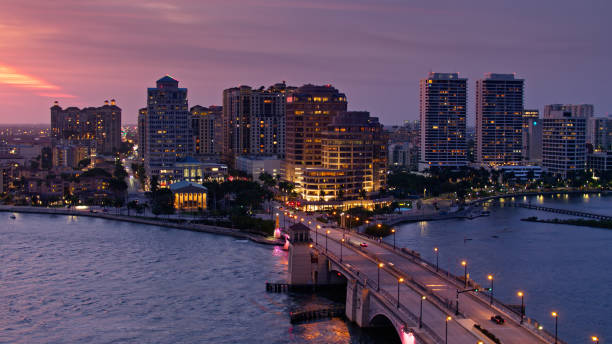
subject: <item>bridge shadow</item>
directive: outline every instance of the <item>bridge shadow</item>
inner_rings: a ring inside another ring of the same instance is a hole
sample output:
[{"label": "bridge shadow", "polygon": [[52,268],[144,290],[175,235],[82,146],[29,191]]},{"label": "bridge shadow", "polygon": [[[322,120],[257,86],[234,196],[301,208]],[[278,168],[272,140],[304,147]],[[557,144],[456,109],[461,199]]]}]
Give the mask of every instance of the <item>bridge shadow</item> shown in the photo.
[{"label": "bridge shadow", "polygon": [[370,328],[362,329],[374,339],[376,344],[381,343],[398,344],[402,343],[400,338],[392,322],[384,315],[378,314],[371,320],[370,324]]}]

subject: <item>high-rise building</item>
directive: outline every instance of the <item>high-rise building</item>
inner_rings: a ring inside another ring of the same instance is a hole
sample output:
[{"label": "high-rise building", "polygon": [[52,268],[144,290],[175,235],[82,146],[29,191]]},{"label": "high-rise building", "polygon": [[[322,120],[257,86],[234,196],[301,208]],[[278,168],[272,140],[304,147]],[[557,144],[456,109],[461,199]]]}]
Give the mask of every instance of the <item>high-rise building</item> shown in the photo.
[{"label": "high-rise building", "polygon": [[186,88],[178,88],[179,82],[170,76],[165,76],[156,82],[156,88],[148,88],[147,103],[147,109],[145,119],[145,167],[148,177],[158,176],[160,185],[168,185],[177,173],[175,167],[175,162],[191,154],[191,129]]},{"label": "high-rise building", "polygon": [[112,154],[118,151],[121,145],[121,111],[114,99],[110,101],[105,101],[103,106],[99,107],[89,107],[81,109],[75,107],[61,108],[56,101],[51,109],[51,134],[54,139],[81,145],[88,145],[96,149],[97,153],[102,154]]},{"label": "high-rise building", "polygon": [[476,162],[485,165],[495,166],[500,165],[517,165],[522,159],[523,91],[524,80],[515,78],[513,74],[501,74],[487,73],[484,78],[476,81]]},{"label": "high-rise building", "polygon": [[420,99],[421,149],[419,171],[434,167],[459,167],[467,165],[466,126],[467,88],[467,79],[459,77],[458,73],[436,73],[430,72],[428,77],[420,80]]},{"label": "high-rise building", "polygon": [[321,134],[322,167],[306,168],[303,173],[302,188],[301,193],[303,198],[308,201],[323,201],[349,199],[355,199],[378,191],[386,185],[387,159],[387,142],[388,138],[377,118],[370,116],[369,112],[356,112],[352,111],[338,114]]},{"label": "high-rise building", "polygon": [[296,190],[300,193],[302,173],[307,168],[322,166],[321,134],[338,114],[347,110],[347,100],[345,95],[330,85],[319,86],[307,84],[289,92],[287,96],[285,157],[283,167],[283,178],[296,184]]},{"label": "high-rise building", "polygon": [[522,157],[524,161],[537,164],[541,163],[542,157],[542,121],[539,117],[539,111],[536,109],[524,109],[522,117]]},{"label": "high-rise building", "polygon": [[[565,177],[572,172],[585,170],[586,164],[586,124],[587,118],[573,113],[571,109],[563,110],[546,111],[542,120],[543,129],[542,130],[543,162],[542,167],[549,172]],[[551,109],[549,104],[545,109]]]},{"label": "high-rise building", "polygon": [[223,152],[226,161],[233,163],[236,156],[244,155],[257,156],[269,156],[274,155],[282,158],[285,151],[285,119],[287,86],[283,82],[267,88],[253,89],[247,85],[223,90],[223,113],[224,139]]},{"label": "high-rise building", "polygon": [[205,107],[197,105],[190,109],[193,146],[194,150],[194,156],[201,159],[212,159],[216,160],[220,157],[222,150],[223,135],[222,120],[222,106],[215,106]]},{"label": "high-rise building", "polygon": [[146,122],[147,108],[141,108],[138,112],[138,148],[137,153],[138,151],[138,159],[143,163],[146,150]]},{"label": "high-rise building", "polygon": [[608,117],[593,117],[588,119],[587,128],[587,143],[591,144],[594,150],[599,151],[608,151],[612,150],[612,118]]},{"label": "high-rise building", "polygon": [[551,104],[545,106],[544,111],[544,118],[553,116],[562,115],[568,112],[572,117],[583,118],[588,118],[593,117],[594,111],[594,106],[591,104]]}]

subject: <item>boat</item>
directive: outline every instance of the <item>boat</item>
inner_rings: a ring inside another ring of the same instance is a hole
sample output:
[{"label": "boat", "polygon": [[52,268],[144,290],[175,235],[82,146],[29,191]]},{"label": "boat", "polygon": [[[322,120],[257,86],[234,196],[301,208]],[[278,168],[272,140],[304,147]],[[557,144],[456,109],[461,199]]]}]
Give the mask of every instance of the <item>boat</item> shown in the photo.
[{"label": "boat", "polygon": [[490,216],[490,211],[481,211],[480,215],[483,216]]}]

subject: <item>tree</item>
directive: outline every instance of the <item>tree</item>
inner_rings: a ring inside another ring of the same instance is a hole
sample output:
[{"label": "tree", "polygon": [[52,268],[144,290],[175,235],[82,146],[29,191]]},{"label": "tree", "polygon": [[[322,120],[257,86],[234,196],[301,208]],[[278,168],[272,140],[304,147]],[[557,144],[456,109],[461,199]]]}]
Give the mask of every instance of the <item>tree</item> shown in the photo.
[{"label": "tree", "polygon": [[259,179],[267,188],[273,187],[276,185],[276,181],[273,176],[266,172],[262,172],[259,176],[258,180]]},{"label": "tree", "polygon": [[150,190],[152,194],[155,194],[159,189],[158,177],[157,175],[153,175],[151,178],[150,183]]},{"label": "tree", "polygon": [[174,199],[172,191],[166,188],[160,189],[153,193],[152,204],[152,211],[155,215],[166,214],[173,214],[175,211],[174,203]]},{"label": "tree", "polygon": [[91,159],[89,158],[84,158],[78,162],[78,168],[81,169],[85,168],[86,167],[91,164]]}]

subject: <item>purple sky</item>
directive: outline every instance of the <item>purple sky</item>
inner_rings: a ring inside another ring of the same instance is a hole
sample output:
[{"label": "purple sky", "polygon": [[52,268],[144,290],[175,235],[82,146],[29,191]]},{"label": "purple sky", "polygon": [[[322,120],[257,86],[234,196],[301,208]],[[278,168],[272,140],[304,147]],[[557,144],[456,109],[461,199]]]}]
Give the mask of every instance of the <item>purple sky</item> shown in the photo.
[{"label": "purple sky", "polygon": [[594,103],[596,114],[612,113],[611,79],[612,43],[612,0],[569,1],[563,0],[466,1],[448,0],[411,1],[405,0],[182,0],[170,1],[148,0],[1,0],[0,10],[0,123],[49,123],[49,106],[57,99],[62,106],[97,106],[114,97],[123,111],[123,123],[135,123],[138,108],[145,105],[146,89],[165,73],[174,76],[188,89],[190,105],[221,104],[222,89],[242,84],[254,86],[269,85],[284,80],[293,85],[331,83],[347,94],[350,110],[368,110],[388,125],[418,118],[418,81],[430,71],[457,72],[469,79],[468,90],[470,97],[468,112],[472,121],[475,80],[487,72],[515,73],[526,80],[526,107],[542,109],[547,103]]}]

